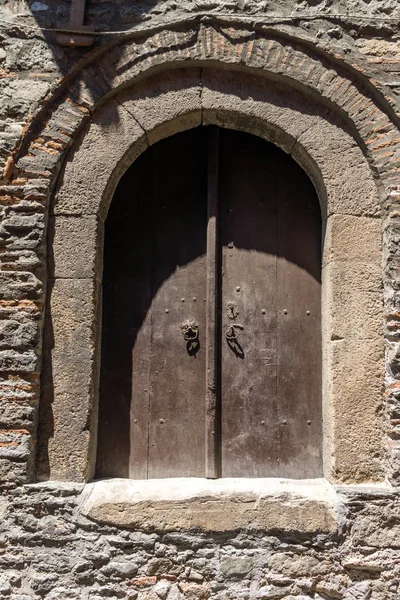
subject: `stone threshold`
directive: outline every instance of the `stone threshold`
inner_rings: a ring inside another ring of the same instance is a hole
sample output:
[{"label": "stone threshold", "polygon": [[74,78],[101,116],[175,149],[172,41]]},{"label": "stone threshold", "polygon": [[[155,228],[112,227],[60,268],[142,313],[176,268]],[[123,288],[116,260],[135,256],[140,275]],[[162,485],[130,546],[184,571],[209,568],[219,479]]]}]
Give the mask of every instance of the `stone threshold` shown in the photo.
[{"label": "stone threshold", "polygon": [[151,480],[108,479],[86,484],[80,494],[78,512],[88,518],[97,522],[114,526],[149,531],[197,530],[215,532],[221,532],[238,530],[300,532],[310,534],[319,532],[334,533],[339,529],[343,515],[335,488],[324,479],[294,480],[270,478],[264,479],[233,479],[171,478]]}]

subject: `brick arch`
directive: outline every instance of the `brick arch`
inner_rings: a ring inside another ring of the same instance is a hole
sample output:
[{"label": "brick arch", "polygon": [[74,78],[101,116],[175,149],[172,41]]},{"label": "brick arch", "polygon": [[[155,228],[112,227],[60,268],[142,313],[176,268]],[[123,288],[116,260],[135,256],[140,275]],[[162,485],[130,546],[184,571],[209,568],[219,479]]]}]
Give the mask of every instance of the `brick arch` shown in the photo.
[{"label": "brick arch", "polygon": [[[101,274],[103,225],[114,190],[123,172],[149,145],[180,131],[207,124],[243,130],[268,139],[292,154],[313,180],[318,192],[326,227],[324,270],[324,350],[326,374],[324,396],[325,430],[325,472],[328,479],[351,482],[382,479],[384,471],[382,428],[377,412],[381,401],[382,355],[380,274],[380,204],[375,183],[366,159],[348,127],[336,114],[294,89],[289,92],[286,86],[235,71],[192,67],[155,74],[124,90],[98,108],[72,147],[60,176],[50,215],[50,236],[51,242],[48,322],[46,327],[41,425],[39,444],[39,470],[43,476],[59,479],[87,479],[93,472],[96,436]],[[363,265],[365,279],[360,283],[352,262]],[[354,401],[363,426],[354,419]],[[367,359],[357,351],[361,344],[367,352]],[[337,285],[345,279],[343,290]],[[359,180],[364,182],[361,194]],[[340,241],[347,240],[342,249]]]},{"label": "brick arch", "polygon": [[[80,131],[95,130],[102,105],[110,111],[107,125],[117,133],[120,115],[127,115],[120,98],[133,84],[138,85],[150,76],[184,67],[199,68],[203,77],[217,67],[232,74],[233,79],[244,73],[257,76],[261,93],[277,84],[286,86],[286,95],[291,96],[298,89],[306,103],[316,101],[320,110],[336,115],[341,123],[329,146],[324,130],[312,126],[303,132],[304,145],[287,134],[286,127],[272,126],[264,114],[249,114],[232,105],[230,112],[211,107],[201,110],[205,118],[223,125],[249,129],[249,123],[263,123],[268,130],[265,136],[283,146],[293,143],[292,153],[313,179],[328,215],[330,201],[344,199],[350,209],[342,215],[375,220],[382,209],[385,217],[384,240],[392,240],[398,200],[399,178],[399,143],[397,127],[393,124],[389,104],[372,82],[340,63],[278,33],[262,29],[255,31],[240,23],[191,23],[181,27],[172,27],[146,34],[139,38],[125,38],[76,72],[57,92],[27,130],[16,155],[9,161],[6,171],[6,194],[22,203],[19,210],[31,216],[32,208],[25,208],[24,199],[34,200],[38,220],[46,221],[44,216],[55,182],[63,183],[68,169],[74,168],[71,158],[90,138],[77,140]],[[20,375],[10,384],[17,390],[28,382],[34,415],[37,399],[40,347],[14,355],[10,365],[6,360],[3,372]],[[40,282],[27,266],[11,263],[15,269],[14,280],[29,281],[18,302],[35,301],[35,320],[41,324],[43,293]],[[54,470],[54,476],[64,478],[85,478],[89,473],[88,413],[85,408],[81,429],[84,451],[82,455],[76,455],[75,468]],[[398,314],[396,310],[395,289],[387,276],[385,286],[386,338],[390,345],[389,359],[396,351],[393,332],[398,329]],[[103,190],[104,198],[108,197],[127,161],[134,159],[139,146],[131,146]],[[395,421],[388,423],[390,453],[395,473],[399,453],[396,443]],[[397,380],[389,368],[387,392],[389,405],[395,417]],[[14,430],[10,432],[12,444],[22,448],[19,455],[28,456],[31,465],[32,451],[27,451],[27,437]],[[349,159],[348,172],[354,167],[350,180],[341,178],[334,159],[343,160],[344,155]],[[354,193],[356,180],[360,189],[360,172],[364,174],[368,189],[367,198]],[[143,133],[143,150],[150,139],[138,119],[132,120]],[[97,152],[105,138],[99,130],[94,148]],[[343,130],[349,144],[343,156],[341,143]],[[54,211],[58,211],[64,190],[59,189]],[[95,186],[104,181],[98,167]],[[378,187],[380,201],[378,204],[371,173]],[[362,153],[365,157],[361,172],[357,161]],[[35,440],[34,416],[29,431]],[[382,457],[377,450],[373,460],[377,465]],[[343,188],[343,182],[354,181],[354,187]],[[322,123],[330,122],[328,117],[319,113]],[[37,253],[41,258],[44,249],[39,242]],[[355,478],[361,480],[366,477],[360,472]],[[90,176],[92,170],[88,166],[84,172]],[[338,479],[345,480],[346,476],[339,472]],[[241,104],[247,100],[237,95]],[[374,473],[383,472],[379,465]],[[311,138],[306,149],[307,134]],[[156,92],[148,90],[149,98]],[[76,201],[83,196],[77,192]],[[214,98],[218,105],[217,89]]]},{"label": "brick arch", "polygon": [[188,65],[246,70],[272,80],[284,81],[291,87],[303,88],[307,93],[341,114],[357,133],[366,154],[389,191],[399,185],[397,156],[398,144],[397,126],[392,122],[392,108],[388,101],[365,75],[357,72],[335,58],[318,52],[299,41],[262,29],[256,31],[243,24],[216,23],[189,23],[185,26],[166,28],[137,39],[125,38],[91,61],[66,81],[43,112],[30,127],[21,144],[17,159],[8,165],[7,174],[17,176],[51,173],[81,126],[99,106],[120,90],[155,72]]}]

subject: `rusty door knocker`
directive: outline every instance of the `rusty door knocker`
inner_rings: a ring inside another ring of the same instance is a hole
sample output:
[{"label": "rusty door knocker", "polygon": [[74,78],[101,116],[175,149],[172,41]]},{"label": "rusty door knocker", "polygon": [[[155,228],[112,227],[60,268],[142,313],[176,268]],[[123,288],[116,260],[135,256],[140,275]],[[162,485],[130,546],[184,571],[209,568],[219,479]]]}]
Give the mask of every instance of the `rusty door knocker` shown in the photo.
[{"label": "rusty door knocker", "polygon": [[181,331],[183,335],[184,339],[187,343],[186,345],[187,351],[190,356],[195,356],[198,351],[200,347],[199,336],[199,327],[198,323],[193,320],[188,320],[183,322],[181,326]]},{"label": "rusty door knocker", "polygon": [[225,335],[227,340],[230,341],[237,340],[240,335],[240,331],[244,329],[243,325],[236,323],[232,323],[226,331]]},{"label": "rusty door knocker", "polygon": [[[240,334],[244,329],[243,325],[235,322],[231,322],[225,332],[225,336],[229,347],[237,358],[244,359],[244,352],[243,348],[238,341]],[[236,301],[227,301],[227,307],[226,312],[227,316],[231,321],[235,321],[239,315],[238,305]]]}]

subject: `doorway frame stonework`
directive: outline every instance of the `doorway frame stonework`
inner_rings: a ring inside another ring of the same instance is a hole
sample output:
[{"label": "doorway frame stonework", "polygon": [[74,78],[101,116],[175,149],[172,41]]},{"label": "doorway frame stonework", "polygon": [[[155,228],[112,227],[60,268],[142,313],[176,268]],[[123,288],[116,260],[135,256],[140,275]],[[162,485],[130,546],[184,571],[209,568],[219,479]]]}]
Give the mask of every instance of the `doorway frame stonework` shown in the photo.
[{"label": "doorway frame stonework", "polygon": [[[310,175],[318,191],[326,233],[323,266],[324,422],[324,470],[328,480],[366,478],[379,479],[380,466],[375,459],[381,447],[379,418],[373,418],[382,399],[378,374],[383,372],[383,355],[381,346],[380,233],[379,205],[374,182],[365,160],[349,134],[325,109],[320,110],[309,100],[307,114],[295,105],[304,109],[302,96],[293,90],[289,107],[285,106],[285,90],[257,80],[250,75],[192,68],[186,71],[176,70],[154,76],[120,94],[98,111],[90,125],[81,132],[76,151],[66,165],[54,204],[54,212],[50,217],[50,228],[53,244],[54,281],[50,285],[50,314],[53,322],[48,329],[62,345],[61,354],[54,348],[52,354],[52,373],[55,397],[60,399],[60,435],[67,428],[69,438],[80,431],[67,417],[73,401],[93,409],[92,430],[86,444],[76,438],[74,455],[66,455],[62,436],[56,444],[56,435],[50,443],[55,479],[63,477],[62,469],[79,451],[86,472],[93,473],[96,429],[96,395],[99,373],[99,336],[101,317],[100,291],[103,247],[103,223],[119,177],[146,147],[169,135],[204,124],[213,124],[247,131],[273,142],[292,155]],[[357,396],[354,380],[346,383],[346,373],[361,373],[364,386],[369,375],[368,391]],[[321,149],[321,143],[330,162],[316,170],[309,155]],[[363,406],[363,426],[358,425],[352,436],[353,403]],[[348,188],[346,198],[331,170],[331,177],[319,172],[335,168]],[[359,282],[356,262],[360,262],[366,273],[364,284]],[[345,279],[358,290],[356,294],[339,288]],[[244,100],[234,93],[239,81],[242,92],[250,100]],[[97,184],[99,168],[93,162],[101,166],[101,184]],[[113,125],[109,125],[115,111],[119,115]],[[367,357],[356,351],[360,343]],[[86,391],[81,389],[84,376],[87,383]],[[364,181],[361,199],[359,181]],[[354,458],[360,454],[364,464]],[[347,199],[355,203],[348,208]]]},{"label": "doorway frame stonework", "polygon": [[[86,481],[93,475],[96,441],[101,308],[102,228],[117,183],[128,166],[150,145],[179,131],[210,124],[242,130],[265,138],[292,155],[315,184],[325,226],[323,273],[323,347],[324,475],[332,483],[362,483],[383,481],[396,473],[398,452],[386,410],[393,402],[394,377],[390,374],[386,382],[386,405],[384,401],[384,332],[389,358],[394,349],[389,329],[384,330],[383,288],[385,284],[385,315],[390,327],[394,304],[393,290],[381,271],[388,268],[388,247],[391,237],[391,206],[398,201],[397,132],[390,104],[365,77],[293,40],[263,31],[254,32],[239,24],[201,24],[151,33],[145,40],[125,40],[84,67],[29,131],[18,154],[8,166],[10,185],[24,178],[40,180],[51,201],[48,219],[48,302],[43,349],[43,367],[37,463],[39,479]],[[40,368],[37,360],[30,369],[36,373]],[[380,246],[384,231],[384,254]],[[90,88],[89,79],[97,83]]]}]

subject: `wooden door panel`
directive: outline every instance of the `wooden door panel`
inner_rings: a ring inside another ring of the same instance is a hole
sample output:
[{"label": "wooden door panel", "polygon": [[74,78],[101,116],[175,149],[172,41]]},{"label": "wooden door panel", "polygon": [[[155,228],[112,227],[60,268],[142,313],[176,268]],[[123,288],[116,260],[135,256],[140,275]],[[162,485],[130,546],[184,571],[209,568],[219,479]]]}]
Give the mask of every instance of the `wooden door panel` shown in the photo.
[{"label": "wooden door panel", "polygon": [[225,312],[229,300],[237,303],[238,315],[234,320],[245,328],[240,332],[241,356],[222,339],[222,476],[261,476],[312,477],[321,475],[321,350],[320,315],[320,212],[315,192],[302,170],[288,157],[271,145],[245,134],[225,132],[221,134],[220,163],[220,222],[223,263],[222,282],[222,319],[225,330],[229,324]]},{"label": "wooden door panel", "polygon": [[[106,223],[103,307],[103,331],[97,475],[139,478],[177,476],[204,476],[205,398],[205,364],[204,351],[206,286],[205,281],[207,207],[206,192],[205,132],[200,129],[173,137],[146,151],[124,175],[115,194]],[[200,346],[196,354],[189,354],[180,326],[188,318],[198,322],[200,333]]]},{"label": "wooden door panel", "polygon": [[277,396],[279,431],[279,471],[283,477],[306,478],[322,476],[322,418],[321,387],[322,371],[320,278],[321,268],[320,250],[321,240],[320,212],[311,183],[297,165],[293,165],[291,176],[282,190],[278,207],[278,258],[277,269],[278,343]]},{"label": "wooden door panel", "polygon": [[[222,252],[222,304],[221,309],[222,331],[221,415],[222,423],[222,476],[227,477],[254,477],[277,474],[276,383],[276,203],[270,199],[274,192],[268,182],[268,146],[260,139],[228,131],[221,133],[220,158],[220,224]],[[226,338],[227,331],[241,334],[237,341],[228,342]],[[232,320],[232,310],[239,314]]]},{"label": "wooden door panel", "polygon": [[[129,169],[116,190],[105,225],[105,241],[103,289],[102,350],[99,407],[98,447],[96,469],[97,477],[146,477],[147,469],[148,376],[149,372],[150,342],[147,312],[151,302],[151,275],[152,271],[151,250],[152,242],[151,229],[153,218],[154,191],[153,186],[153,156],[151,148],[135,162],[134,168]],[[132,389],[135,390],[136,406],[140,408],[133,447],[131,449],[130,434],[132,399]],[[135,472],[129,470],[130,455],[133,451],[135,458]]]},{"label": "wooden door panel", "polygon": [[[151,307],[151,349],[148,477],[205,476],[205,405],[206,259],[207,198],[206,179],[206,157],[205,132],[202,128],[172,137],[157,145],[157,204],[153,228],[153,299]],[[197,322],[199,329],[199,346],[191,344],[187,345],[181,329],[182,324],[188,320]]]}]

